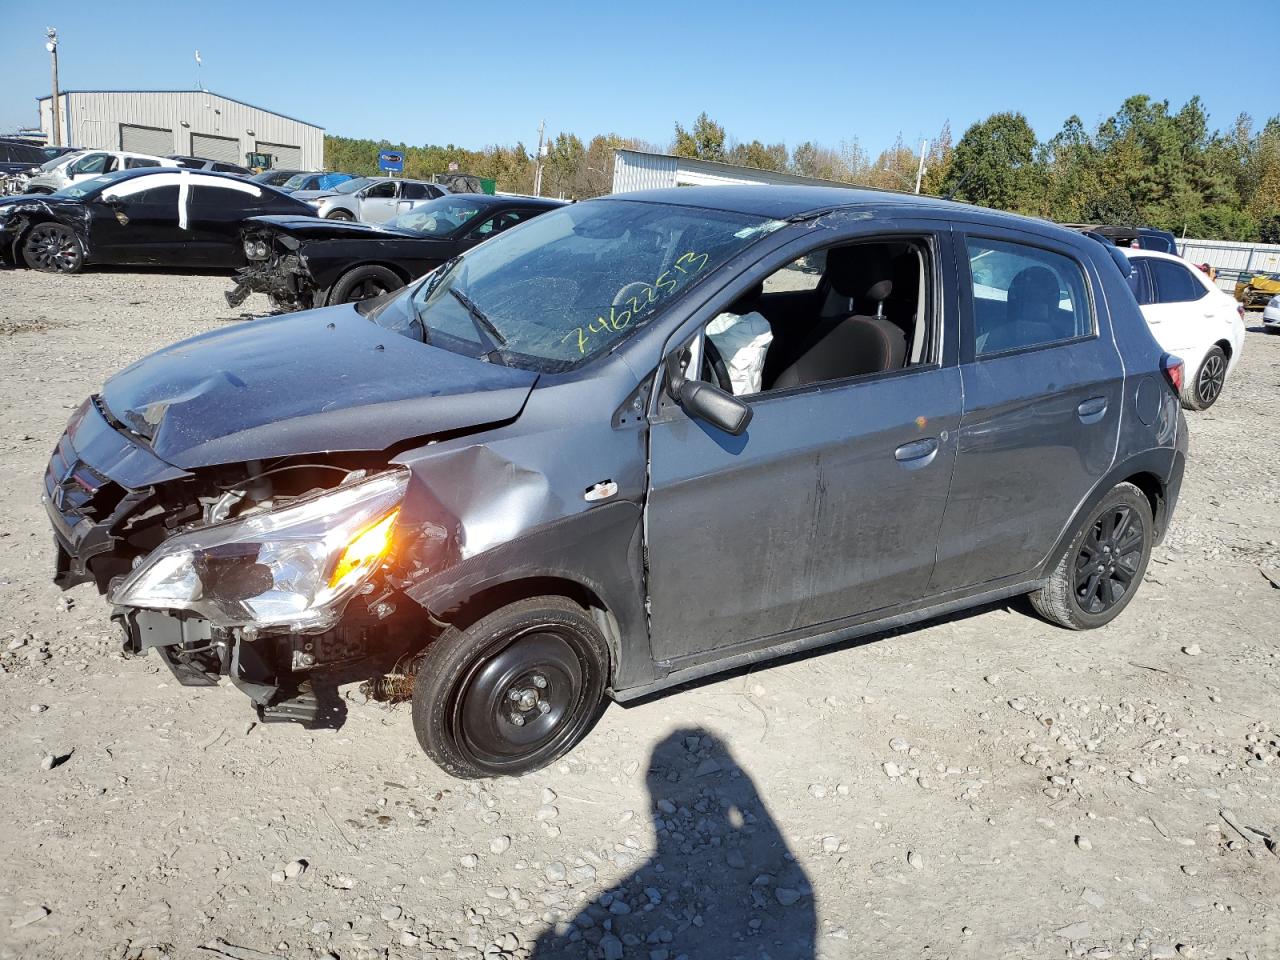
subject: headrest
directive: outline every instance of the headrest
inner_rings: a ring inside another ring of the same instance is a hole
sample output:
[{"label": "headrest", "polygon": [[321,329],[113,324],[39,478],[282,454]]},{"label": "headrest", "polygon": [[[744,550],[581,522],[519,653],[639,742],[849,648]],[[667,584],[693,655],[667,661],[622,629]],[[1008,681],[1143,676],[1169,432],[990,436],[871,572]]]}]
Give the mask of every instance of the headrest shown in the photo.
[{"label": "headrest", "polygon": [[892,293],[893,285],[892,280],[882,280],[872,285],[866,293],[867,299],[879,302],[888,299]]},{"label": "headrest", "polygon": [[828,251],[826,275],[833,289],[841,296],[857,299],[862,298],[877,300],[886,298],[890,293],[885,292],[883,296],[876,296],[872,291],[873,287],[891,278],[892,272],[889,258],[882,247],[874,245],[855,245],[833,248]]},{"label": "headrest", "polygon": [[1037,309],[1047,311],[1056,309],[1061,298],[1061,294],[1057,276],[1048,268],[1041,266],[1033,266],[1024,269],[1014,276],[1008,291],[1007,300],[1010,309]]}]

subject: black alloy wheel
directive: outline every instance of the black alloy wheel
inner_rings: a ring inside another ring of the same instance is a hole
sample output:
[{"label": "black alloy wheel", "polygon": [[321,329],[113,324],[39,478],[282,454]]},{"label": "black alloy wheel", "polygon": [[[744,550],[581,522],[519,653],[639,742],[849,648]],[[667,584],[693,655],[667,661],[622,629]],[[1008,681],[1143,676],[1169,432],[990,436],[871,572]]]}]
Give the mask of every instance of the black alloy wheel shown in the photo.
[{"label": "black alloy wheel", "polygon": [[1081,630],[1101,627],[1119,615],[1138,591],[1148,564],[1156,530],[1152,504],[1145,493],[1132,483],[1123,482],[1110,489],[1092,510],[1081,519],[1070,541],[1062,548],[1055,566],[1048,572],[1040,587],[1030,594],[1031,605],[1045,619],[1069,629]]},{"label": "black alloy wheel", "polygon": [[336,305],[346,303],[355,303],[377,297],[389,292],[401,289],[405,286],[405,282],[398,274],[386,267],[372,264],[354,268],[342,276],[334,285],[328,297],[327,305]]},{"label": "black alloy wheel", "polygon": [[1080,546],[1075,562],[1075,598],[1082,610],[1093,615],[1103,614],[1122,600],[1133,586],[1144,557],[1146,534],[1142,519],[1135,509],[1125,504],[1118,504],[1108,509],[1098,518]]},{"label": "black alloy wheel", "polygon": [[40,223],[29,230],[23,242],[22,249],[23,259],[30,268],[43,272],[64,273],[76,273],[83,267],[83,252],[78,238],[71,228],[61,224],[51,223]]},{"label": "black alloy wheel", "polygon": [[607,680],[608,647],[602,635],[583,607],[563,597],[538,597],[503,606],[466,629],[450,627],[426,648],[416,667],[412,719],[423,750],[448,773],[461,778],[521,775],[546,766],[581,741],[599,716]]}]

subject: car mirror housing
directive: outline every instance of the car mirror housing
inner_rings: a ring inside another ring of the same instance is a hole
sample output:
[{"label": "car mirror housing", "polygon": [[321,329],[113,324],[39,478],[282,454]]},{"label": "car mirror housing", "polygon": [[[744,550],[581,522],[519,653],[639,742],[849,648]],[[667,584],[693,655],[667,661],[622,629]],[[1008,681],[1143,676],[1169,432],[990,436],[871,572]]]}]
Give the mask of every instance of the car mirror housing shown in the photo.
[{"label": "car mirror housing", "polygon": [[715,386],[704,382],[685,379],[677,389],[677,401],[688,414],[734,436],[739,436],[744,433],[752,418],[753,410],[748,404]]}]

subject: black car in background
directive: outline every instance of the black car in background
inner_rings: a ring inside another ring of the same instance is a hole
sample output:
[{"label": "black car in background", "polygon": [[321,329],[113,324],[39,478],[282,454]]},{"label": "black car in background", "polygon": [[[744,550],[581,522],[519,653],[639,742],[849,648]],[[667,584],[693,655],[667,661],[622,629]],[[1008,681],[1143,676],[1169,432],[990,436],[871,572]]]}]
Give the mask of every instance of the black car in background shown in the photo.
[{"label": "black car in background", "polygon": [[72,185],[53,194],[0,198],[0,261],[49,272],[74,273],[91,264],[178,266],[229,268],[243,266],[245,259],[240,234],[244,220],[257,215],[300,215],[311,211],[307,205],[277,190],[232,175],[174,168],[143,168],[102,175]]},{"label": "black car in background", "polygon": [[356,302],[396,290],[469,248],[539,214],[564,205],[562,201],[523,196],[448,195],[423,203],[381,226],[309,216],[260,216],[249,220],[244,231],[244,251],[250,265],[239,271],[237,286],[226,294],[229,305],[238,306],[253,292],[266,293],[277,307],[288,310]]},{"label": "black car in background", "polygon": [[294,169],[268,169],[249,178],[255,182],[274,187],[280,187],[294,175],[306,172]]},{"label": "black car in background", "polygon": [[44,148],[36,144],[16,139],[0,138],[0,175],[26,173],[34,167],[39,167],[53,157],[46,153]]}]

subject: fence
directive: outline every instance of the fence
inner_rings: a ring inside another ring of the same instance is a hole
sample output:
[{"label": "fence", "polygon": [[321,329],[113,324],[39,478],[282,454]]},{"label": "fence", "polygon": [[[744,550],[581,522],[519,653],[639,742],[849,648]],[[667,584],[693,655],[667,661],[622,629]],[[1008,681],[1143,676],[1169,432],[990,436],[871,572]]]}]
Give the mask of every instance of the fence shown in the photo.
[{"label": "fence", "polygon": [[1178,241],[1179,252],[1186,260],[1198,264],[1208,262],[1216,271],[1218,285],[1228,293],[1233,293],[1236,282],[1241,278],[1247,279],[1258,273],[1268,273],[1280,275],[1280,245],[1185,238]]}]

